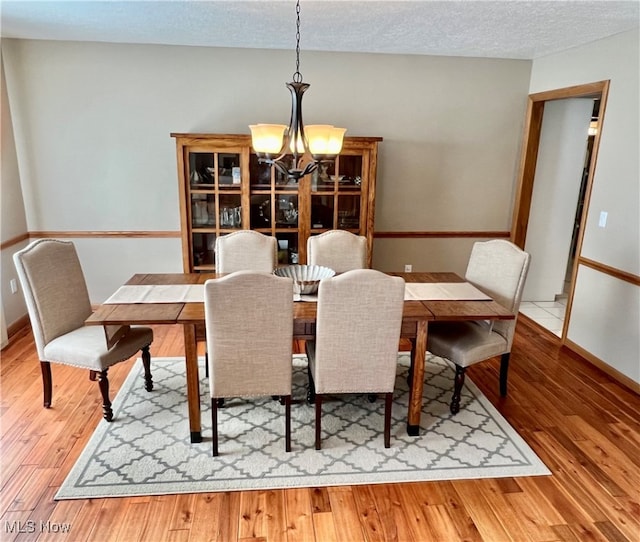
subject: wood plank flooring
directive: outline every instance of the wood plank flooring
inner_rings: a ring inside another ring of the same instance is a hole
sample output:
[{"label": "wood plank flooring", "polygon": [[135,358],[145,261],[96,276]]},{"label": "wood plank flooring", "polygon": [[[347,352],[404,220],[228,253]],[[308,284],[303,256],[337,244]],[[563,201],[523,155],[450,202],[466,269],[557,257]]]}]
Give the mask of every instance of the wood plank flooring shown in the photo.
[{"label": "wood plank flooring", "polygon": [[[40,370],[31,333],[26,331],[2,351],[0,417],[1,443],[0,541],[138,541],[285,542],[464,541],[513,542],[640,541],[640,397],[572,353],[559,348],[556,338],[521,318],[512,352],[508,398],[498,397],[499,358],[470,368],[468,374],[551,469],[553,476],[279,490],[66,501],[52,501],[55,493],[102,417],[97,385],[81,370],[53,364],[53,408],[43,410]],[[181,328],[156,326],[152,356],[181,355],[183,346]],[[134,360],[130,360],[111,369],[111,397],[116,395]]]}]

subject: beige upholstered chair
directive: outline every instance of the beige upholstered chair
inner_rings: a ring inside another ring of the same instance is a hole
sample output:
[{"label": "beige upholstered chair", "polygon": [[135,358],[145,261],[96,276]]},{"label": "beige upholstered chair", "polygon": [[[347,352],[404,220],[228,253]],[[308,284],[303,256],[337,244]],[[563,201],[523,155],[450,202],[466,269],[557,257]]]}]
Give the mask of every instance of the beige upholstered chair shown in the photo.
[{"label": "beige upholstered chair", "polygon": [[[471,365],[501,355],[500,382],[500,392],[503,397],[507,395],[507,380],[509,361],[517,320],[497,321],[490,323],[483,321],[457,322],[438,322],[429,325],[427,349],[433,354],[450,360],[456,365],[456,372],[453,395],[450,407],[452,414],[458,413],[460,406],[460,395],[464,382],[466,369]],[[531,256],[509,241],[499,239],[474,243],[465,275],[465,279],[493,298],[517,316]]]},{"label": "beige upholstered chair", "polygon": [[309,237],[307,243],[307,260],[310,265],[319,265],[331,268],[338,274],[355,269],[367,269],[367,242],[366,237],[356,235],[350,232],[342,230],[330,230],[318,235]]},{"label": "beige upholstered chair", "polygon": [[42,371],[45,408],[50,408],[52,400],[52,384],[50,361],[90,369],[90,379],[98,380],[103,402],[103,417],[110,422],[113,417],[109,395],[108,368],[116,363],[129,359],[141,349],[145,375],[145,386],[148,392],[153,389],[150,367],[149,346],[153,340],[153,333],[150,328],[125,326],[114,330],[106,330],[101,326],[85,326],[84,322],[91,315],[92,310],[83,272],[73,243],[64,241],[46,239],[36,241],[14,255],[14,261],[25,298]]},{"label": "beige upholstered chair", "polygon": [[[271,273],[277,267],[277,238],[252,230],[241,230],[217,237],[215,245],[216,273],[230,273],[242,270]],[[224,399],[218,400],[218,406],[224,406]],[[206,376],[208,376],[209,366],[207,361],[206,368]],[[204,355],[208,361],[208,350]]]},{"label": "beige upholstered chair", "polygon": [[219,399],[233,397],[280,396],[285,406],[285,449],[290,452],[290,418],[292,367],[293,314],[293,280],[267,273],[259,273],[248,271],[239,271],[224,277],[205,281],[205,313],[213,435],[213,456],[218,455],[218,439],[217,416]]},{"label": "beige upholstered chair", "polygon": [[272,272],[277,264],[277,241],[275,237],[266,235],[252,230],[242,230],[217,237],[215,246],[216,264],[216,271],[220,273],[229,273],[241,270],[247,270],[265,272]]},{"label": "beige upholstered chair", "polygon": [[375,270],[366,269],[348,271],[338,276],[321,281],[318,292],[316,340],[305,342],[309,364],[309,400],[315,403],[316,424],[315,439],[316,450],[321,448],[321,413],[323,396],[329,394],[359,393],[370,394],[385,393],[385,403],[384,446],[389,448],[392,398],[395,385],[398,350],[404,301],[404,279],[397,277],[392,277]]}]

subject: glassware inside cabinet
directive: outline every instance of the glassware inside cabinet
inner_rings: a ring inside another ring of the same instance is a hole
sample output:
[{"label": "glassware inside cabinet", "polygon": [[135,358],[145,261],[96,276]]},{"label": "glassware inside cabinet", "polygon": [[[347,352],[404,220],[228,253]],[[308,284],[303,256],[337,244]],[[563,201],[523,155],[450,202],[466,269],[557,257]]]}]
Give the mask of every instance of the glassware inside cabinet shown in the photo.
[{"label": "glassware inside cabinet", "polygon": [[197,193],[191,193],[191,220],[193,228],[198,228],[215,227],[216,223],[215,196],[214,194]]},{"label": "glassware inside cabinet", "polygon": [[214,153],[190,152],[188,161],[189,163],[189,180],[192,191],[193,190],[209,188],[213,188],[214,182]]},{"label": "glassware inside cabinet", "polygon": [[338,201],[338,229],[359,229],[360,225],[360,195],[340,195]]},{"label": "glassware inside cabinet", "polygon": [[221,194],[219,201],[219,224],[220,228],[233,229],[238,229],[242,228],[242,215],[241,198],[240,194]]}]

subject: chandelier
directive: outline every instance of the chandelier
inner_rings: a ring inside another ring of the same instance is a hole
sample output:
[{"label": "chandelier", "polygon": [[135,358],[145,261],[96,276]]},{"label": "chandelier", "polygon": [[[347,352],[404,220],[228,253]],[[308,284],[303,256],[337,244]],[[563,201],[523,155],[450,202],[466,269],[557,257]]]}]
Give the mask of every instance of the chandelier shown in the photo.
[{"label": "chandelier", "polygon": [[261,163],[266,163],[276,168],[290,179],[295,181],[317,169],[319,163],[332,161],[341,151],[345,129],[327,125],[311,125],[304,127],[301,104],[303,95],[310,85],[304,82],[299,70],[300,64],[300,1],[296,1],[296,70],[293,75],[292,82],[285,84],[291,93],[292,103],[289,125],[271,124],[262,124],[250,125],[253,148]]}]

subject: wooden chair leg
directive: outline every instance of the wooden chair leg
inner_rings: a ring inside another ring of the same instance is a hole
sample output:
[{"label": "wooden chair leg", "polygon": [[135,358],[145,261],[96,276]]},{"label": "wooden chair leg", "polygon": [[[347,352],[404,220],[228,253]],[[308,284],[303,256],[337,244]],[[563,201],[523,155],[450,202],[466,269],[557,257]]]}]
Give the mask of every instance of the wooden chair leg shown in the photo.
[{"label": "wooden chair leg", "polygon": [[390,448],[390,433],[391,425],[392,403],[393,393],[385,393],[385,403],[384,426],[384,444],[385,448]]},{"label": "wooden chair leg", "polygon": [[43,400],[43,404],[44,408],[50,408],[52,401],[52,384],[51,367],[49,361],[40,361],[41,367],[43,386],[43,391],[44,395]]},{"label": "wooden chair leg", "polygon": [[458,414],[460,407],[461,392],[464,384],[466,367],[462,367],[455,365],[456,371],[454,385],[454,391],[450,407],[450,412],[453,414]]},{"label": "wooden chair leg", "polygon": [[144,369],[145,389],[149,392],[153,390],[153,384],[151,370],[150,366],[151,358],[149,348],[148,346],[142,348],[142,361]]},{"label": "wooden chair leg", "polygon": [[321,422],[322,400],[322,394],[316,394],[315,397],[315,449],[320,451],[321,447]]},{"label": "wooden chair leg", "polygon": [[286,395],[288,396],[284,396],[285,414],[285,448],[286,452],[291,452],[291,395]]},{"label": "wooden chair leg", "polygon": [[102,397],[103,403],[102,407],[103,409],[103,417],[107,422],[111,422],[113,419],[113,412],[111,407],[112,405],[109,398],[109,392],[108,369],[98,372],[96,372],[98,380],[98,383]]},{"label": "wooden chair leg", "polygon": [[506,353],[501,355],[500,376],[500,395],[504,398],[507,394],[507,385],[508,373],[510,357],[510,353]]},{"label": "wooden chair leg", "polygon": [[307,368],[308,378],[308,383],[307,400],[308,404],[314,404],[316,397],[315,386],[310,366],[308,364]]},{"label": "wooden chair leg", "polygon": [[212,439],[212,453],[213,457],[218,456],[218,440],[217,413],[217,401],[214,397],[211,400],[212,432],[213,430]]}]

